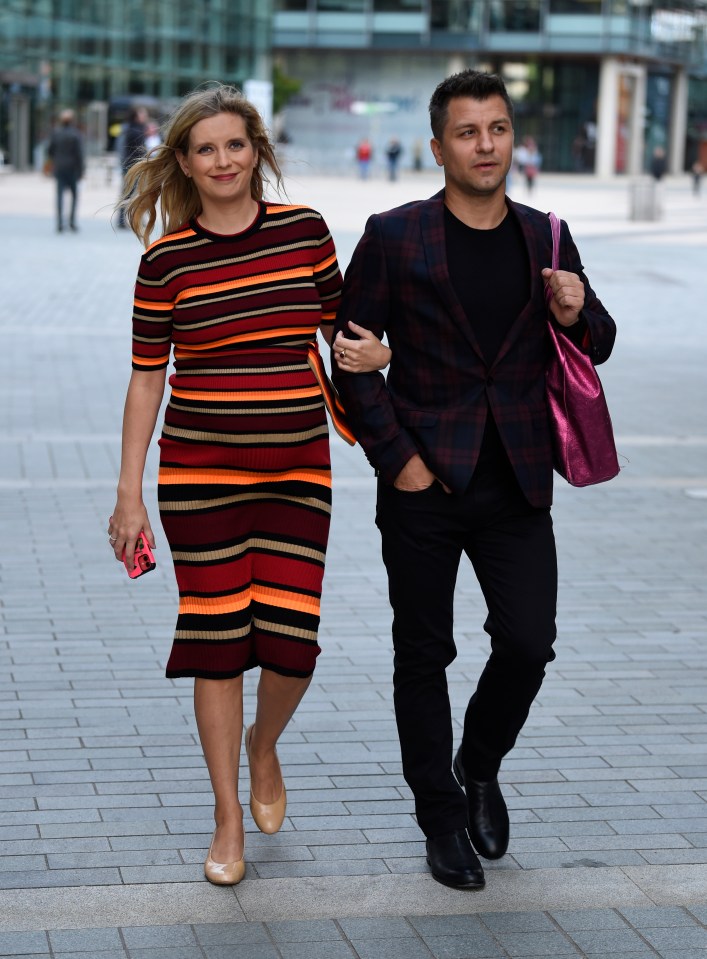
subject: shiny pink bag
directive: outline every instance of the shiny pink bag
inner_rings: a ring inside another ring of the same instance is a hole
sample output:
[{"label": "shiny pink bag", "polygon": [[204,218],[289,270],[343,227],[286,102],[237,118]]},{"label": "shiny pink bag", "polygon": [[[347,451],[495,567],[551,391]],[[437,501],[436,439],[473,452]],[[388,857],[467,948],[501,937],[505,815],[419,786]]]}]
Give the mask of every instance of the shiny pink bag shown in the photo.
[{"label": "shiny pink bag", "polygon": [[[584,353],[567,337],[556,331],[553,321],[549,318],[548,326],[554,352],[546,372],[546,393],[553,446],[553,463],[555,470],[573,486],[582,487],[608,481],[617,475],[620,469],[616,451],[611,420],[600,379],[589,356]],[[553,213],[549,213],[553,242],[552,269],[558,270],[561,222]],[[548,285],[545,292],[548,305],[553,295]]]}]

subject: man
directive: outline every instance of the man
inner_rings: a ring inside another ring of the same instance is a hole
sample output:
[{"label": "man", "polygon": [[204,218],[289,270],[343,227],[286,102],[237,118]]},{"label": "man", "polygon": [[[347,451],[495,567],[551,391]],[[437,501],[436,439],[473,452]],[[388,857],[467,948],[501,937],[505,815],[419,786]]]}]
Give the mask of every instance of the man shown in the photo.
[{"label": "man", "polygon": [[[435,880],[457,888],[481,888],[485,877],[476,853],[493,860],[506,854],[510,822],[497,778],[501,761],[514,744],[554,653],[557,578],[555,546],[550,511],[552,496],[552,453],[545,398],[545,370],[550,353],[544,284],[552,289],[551,314],[556,326],[600,363],[609,358],[615,335],[614,323],[590,287],[567,227],[562,225],[560,270],[550,270],[552,243],[548,216],[507,199],[504,190],[513,150],[513,107],[500,77],[469,70],[443,80],[431,97],[432,152],[445,177],[445,187],[437,196],[370,217],[347,272],[334,349],[334,376],[354,430],[379,477],[377,514],[393,612],[394,700],[405,777],[413,793],[418,822],[426,837],[427,860]],[[454,660],[453,603],[456,576],[462,552],[470,558],[489,611],[484,627],[491,639],[491,653],[466,710],[462,741],[453,761],[453,730],[445,669]],[[393,352],[388,374],[357,372],[357,348],[350,321],[387,337]]]},{"label": "man", "polygon": [[73,111],[68,109],[60,114],[59,127],[53,131],[47,149],[47,155],[50,159],[57,186],[57,232],[64,232],[63,199],[65,191],[69,190],[71,197],[69,220],[69,227],[73,232],[78,230],[76,219],[78,183],[84,174],[84,154],[82,137],[74,123],[75,119]]},{"label": "man", "polygon": [[[140,107],[131,110],[126,124],[121,134],[118,145],[123,183],[129,171],[136,162],[144,157],[146,153],[146,143],[148,114],[144,108]],[[118,227],[126,230],[127,224],[123,207],[121,206],[118,212]]]}]

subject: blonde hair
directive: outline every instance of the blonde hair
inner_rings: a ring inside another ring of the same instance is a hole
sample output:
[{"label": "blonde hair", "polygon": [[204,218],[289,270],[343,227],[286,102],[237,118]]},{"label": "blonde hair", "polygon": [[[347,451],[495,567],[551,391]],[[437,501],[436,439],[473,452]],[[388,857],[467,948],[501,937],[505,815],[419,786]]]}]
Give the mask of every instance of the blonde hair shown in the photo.
[{"label": "blonde hair", "polygon": [[264,171],[264,166],[270,167],[278,193],[282,188],[282,174],[261,116],[255,107],[234,87],[218,84],[205,89],[199,89],[186,96],[167,121],[163,133],[163,142],[151,150],[148,156],[135,163],[126,174],[122,195],[117,208],[123,208],[125,219],[147,248],[157,217],[157,207],[159,202],[162,235],[175,231],[201,212],[201,202],[193,181],[184,175],[179,164],[177,153],[187,154],[191,129],[200,121],[225,112],[243,118],[248,139],[257,151],[258,160],[251,178],[251,197],[258,201],[263,198],[264,188],[270,181]]}]

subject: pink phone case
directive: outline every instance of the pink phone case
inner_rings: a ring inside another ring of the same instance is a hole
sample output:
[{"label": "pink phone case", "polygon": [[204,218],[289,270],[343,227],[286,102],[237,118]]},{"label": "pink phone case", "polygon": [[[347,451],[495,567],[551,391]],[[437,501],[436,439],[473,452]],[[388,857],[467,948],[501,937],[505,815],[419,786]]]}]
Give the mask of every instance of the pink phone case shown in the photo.
[{"label": "pink phone case", "polygon": [[156,568],[156,563],[151,549],[143,533],[141,533],[137,539],[134,556],[134,564],[131,570],[126,563],[125,552],[123,550],[123,561],[130,578],[136,578]]}]

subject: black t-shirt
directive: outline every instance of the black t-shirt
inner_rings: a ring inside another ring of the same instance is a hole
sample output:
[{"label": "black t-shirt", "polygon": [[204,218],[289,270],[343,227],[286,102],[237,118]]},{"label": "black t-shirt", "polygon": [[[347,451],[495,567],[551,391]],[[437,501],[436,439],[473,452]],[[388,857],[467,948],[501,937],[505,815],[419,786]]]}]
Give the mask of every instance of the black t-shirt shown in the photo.
[{"label": "black t-shirt", "polygon": [[507,214],[501,223],[493,229],[481,230],[470,228],[457,218],[445,207],[445,233],[448,269],[452,285],[478,341],[487,364],[491,366],[512,324],[525,307],[530,297],[530,275],[528,254],[521,228],[512,214]]},{"label": "black t-shirt", "polygon": [[[497,227],[489,230],[471,229],[445,208],[445,235],[448,269],[451,283],[476,337],[487,365],[492,365],[510,328],[530,298],[530,273],[528,253],[521,229],[514,216],[508,213]],[[510,465],[493,417],[489,409],[476,472],[510,473]]]}]

